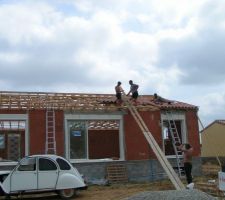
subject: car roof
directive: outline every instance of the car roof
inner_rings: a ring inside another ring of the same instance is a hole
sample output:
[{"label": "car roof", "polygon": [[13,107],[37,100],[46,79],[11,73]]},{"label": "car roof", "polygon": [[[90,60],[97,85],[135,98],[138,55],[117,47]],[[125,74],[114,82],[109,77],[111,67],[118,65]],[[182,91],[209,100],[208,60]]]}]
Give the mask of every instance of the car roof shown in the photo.
[{"label": "car roof", "polygon": [[57,155],[51,154],[39,154],[35,155],[31,155],[27,157],[41,157],[50,158],[54,160],[57,160],[55,159],[60,158],[66,160],[62,157]]}]

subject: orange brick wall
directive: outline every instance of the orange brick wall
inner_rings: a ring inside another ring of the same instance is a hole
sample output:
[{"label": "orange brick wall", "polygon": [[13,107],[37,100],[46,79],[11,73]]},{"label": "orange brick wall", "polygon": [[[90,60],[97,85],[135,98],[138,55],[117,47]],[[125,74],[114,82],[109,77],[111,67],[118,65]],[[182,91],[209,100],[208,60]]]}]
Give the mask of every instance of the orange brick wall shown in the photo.
[{"label": "orange brick wall", "polygon": [[[125,143],[126,153],[125,151],[126,159],[127,160],[142,160],[146,159],[155,158],[155,156],[144,136],[139,127],[137,123],[134,119],[132,115],[129,113],[129,114],[124,116],[124,125]],[[151,112],[140,112],[142,118],[148,127],[153,136],[161,148],[162,146],[162,139],[160,123],[160,112],[158,111],[153,111]]]},{"label": "orange brick wall", "polygon": [[34,154],[43,154],[45,151],[45,113],[44,109],[43,111],[32,110],[34,111],[29,111],[29,141],[30,139],[29,146],[29,151],[31,155]]},{"label": "orange brick wall", "polygon": [[58,155],[65,156],[65,143],[64,126],[64,112],[62,111],[56,111],[56,117],[55,115],[56,119],[56,139],[57,153]]},{"label": "orange brick wall", "polygon": [[[156,158],[154,154],[146,140],[138,125],[131,114],[129,113],[124,115],[124,119],[125,155],[126,160],[143,160],[152,158]],[[45,133],[46,129],[45,114],[45,110],[29,110],[29,148],[30,154],[36,154],[45,152]],[[194,156],[200,156],[200,147],[198,129],[198,120],[196,115],[196,111],[186,111],[186,120],[188,133],[188,140],[190,144],[194,147]],[[160,111],[153,111],[151,112],[140,112],[141,115],[148,127],[153,136],[156,140],[158,144],[162,147],[162,139],[160,123]],[[63,111],[56,111],[56,134],[57,154],[64,156],[65,154],[64,127],[64,115]],[[6,110],[0,110],[0,114],[26,114],[26,111]]]},{"label": "orange brick wall", "polygon": [[[29,121],[30,139],[30,143],[29,146],[31,156],[32,154],[45,153],[46,127],[46,111],[44,110],[34,110],[29,112]],[[64,116],[63,111],[55,111],[56,127],[55,131],[56,135],[56,142],[57,154],[59,155],[63,155],[64,157],[64,132],[63,128],[64,120]]]},{"label": "orange brick wall", "polygon": [[186,121],[187,129],[188,139],[189,143],[193,146],[194,150],[194,156],[200,156],[200,151],[201,153],[200,146],[199,134],[198,119],[196,113],[196,111],[192,110],[194,111],[186,111]]},{"label": "orange brick wall", "polygon": [[[153,152],[147,142],[138,125],[130,113],[129,114],[124,116],[124,125],[125,143],[126,153],[125,151],[126,159],[129,160],[142,160],[146,159],[155,158],[155,156]],[[198,121],[196,113],[196,111],[192,110],[186,112],[186,117],[188,140],[190,144],[194,147],[194,156],[200,156],[200,144],[199,140]],[[140,112],[141,115],[153,136],[161,148],[162,148],[162,139],[160,123],[160,113],[159,111],[156,111],[152,112]]]}]

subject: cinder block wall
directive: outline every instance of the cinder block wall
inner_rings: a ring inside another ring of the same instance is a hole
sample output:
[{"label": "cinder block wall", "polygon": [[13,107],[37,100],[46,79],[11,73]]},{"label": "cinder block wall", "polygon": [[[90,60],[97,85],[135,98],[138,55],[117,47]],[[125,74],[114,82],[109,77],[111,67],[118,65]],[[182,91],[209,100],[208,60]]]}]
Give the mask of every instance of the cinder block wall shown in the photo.
[{"label": "cinder block wall", "polygon": [[[107,173],[106,171],[107,165],[112,164],[121,164],[121,163],[126,165],[128,177],[129,182],[148,182],[166,179],[168,179],[167,175],[166,174],[158,161],[151,159],[153,160],[131,161],[102,162],[84,163],[77,163],[73,164],[78,170],[79,172],[85,176],[89,184],[102,184],[106,183]],[[193,158],[193,167],[192,172],[193,176],[200,176],[202,175],[201,164],[202,162],[200,157],[197,157]],[[0,166],[0,171],[7,170],[11,170],[16,166],[10,165],[12,166],[7,165],[3,166]],[[170,163],[172,163],[172,165],[176,162],[175,159],[169,159]]]},{"label": "cinder block wall", "polygon": [[[125,164],[127,169],[128,179],[131,182],[138,182],[153,181],[167,179],[167,176],[160,164],[157,160],[152,159],[150,160],[126,161],[111,162],[107,162],[79,163],[75,163],[74,165],[78,170],[79,172],[85,176],[90,184],[98,182],[104,182],[107,176],[106,167],[111,164]],[[199,157],[194,157],[193,160],[193,168],[192,172],[193,176],[201,176],[201,158]],[[176,164],[176,159],[169,159],[170,162],[173,166],[175,162]]]}]

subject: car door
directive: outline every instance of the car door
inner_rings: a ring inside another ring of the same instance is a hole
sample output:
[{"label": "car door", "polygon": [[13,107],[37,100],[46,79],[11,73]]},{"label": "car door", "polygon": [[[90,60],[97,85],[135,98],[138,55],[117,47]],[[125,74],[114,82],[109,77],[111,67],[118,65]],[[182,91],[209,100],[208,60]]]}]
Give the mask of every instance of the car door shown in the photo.
[{"label": "car door", "polygon": [[57,180],[58,178],[58,169],[56,163],[52,160],[48,158],[40,157],[38,163],[38,190],[47,189],[55,189]]},{"label": "car door", "polygon": [[15,169],[11,175],[11,179],[10,190],[12,192],[16,191],[20,191],[37,190],[37,175],[36,162],[36,158],[32,157],[27,157],[23,159],[22,159],[19,164],[17,168]]}]

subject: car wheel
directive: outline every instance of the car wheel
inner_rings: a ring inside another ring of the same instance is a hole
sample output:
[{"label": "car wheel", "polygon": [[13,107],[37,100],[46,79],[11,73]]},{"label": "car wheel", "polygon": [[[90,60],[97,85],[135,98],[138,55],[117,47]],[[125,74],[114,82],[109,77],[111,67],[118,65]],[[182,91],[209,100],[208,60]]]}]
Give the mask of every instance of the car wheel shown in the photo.
[{"label": "car wheel", "polygon": [[59,194],[62,199],[69,199],[73,197],[76,193],[74,188],[70,188],[68,189],[63,189],[59,191]]}]

